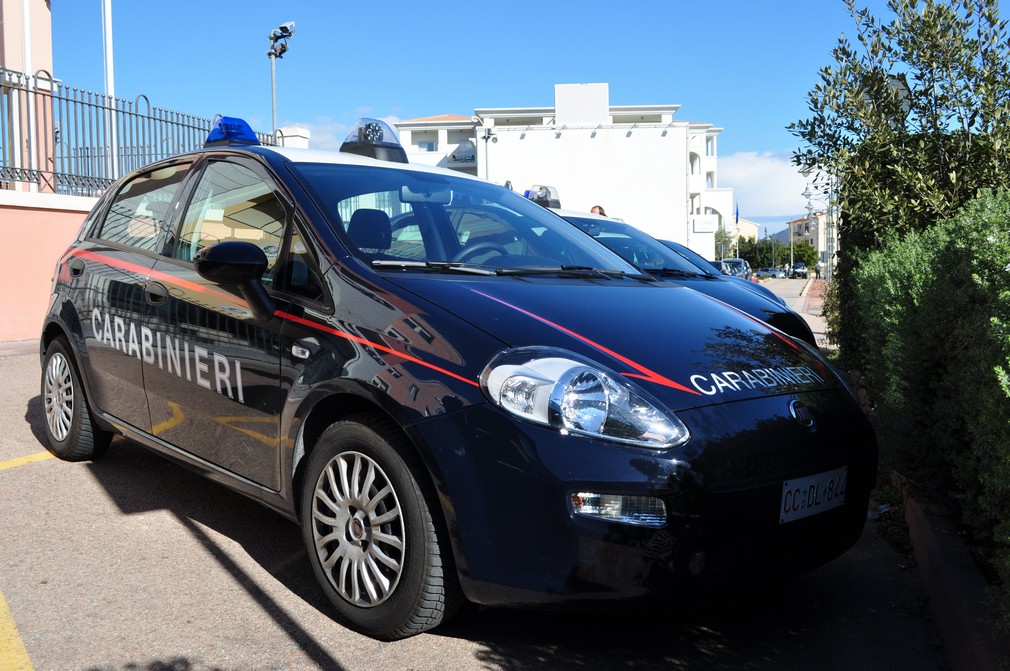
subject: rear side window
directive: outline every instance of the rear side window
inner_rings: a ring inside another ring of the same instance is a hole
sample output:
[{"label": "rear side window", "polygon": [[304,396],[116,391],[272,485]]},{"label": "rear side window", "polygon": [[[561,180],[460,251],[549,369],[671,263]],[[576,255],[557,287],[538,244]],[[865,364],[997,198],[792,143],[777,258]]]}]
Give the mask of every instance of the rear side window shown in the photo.
[{"label": "rear side window", "polygon": [[125,183],[115,196],[108,211],[96,235],[99,239],[112,243],[125,245],[153,252],[158,250],[160,232],[165,231],[169,207],[191,164],[186,163],[168,166],[145,172]]}]

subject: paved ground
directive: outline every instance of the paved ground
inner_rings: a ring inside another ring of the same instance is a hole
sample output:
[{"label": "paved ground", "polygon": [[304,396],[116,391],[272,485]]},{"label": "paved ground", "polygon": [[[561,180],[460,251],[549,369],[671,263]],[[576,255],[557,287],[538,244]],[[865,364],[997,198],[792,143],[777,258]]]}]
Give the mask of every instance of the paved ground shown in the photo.
[{"label": "paved ground", "polygon": [[790,307],[804,317],[821,346],[830,348],[822,306],[823,296],[826,289],[826,284],[825,280],[777,279],[767,279],[760,282],[766,287],[783,298]]},{"label": "paved ground", "polygon": [[[883,541],[872,521],[857,546],[843,557],[775,591],[712,604],[686,615],[546,613],[469,609],[439,630],[396,643],[377,643],[338,626],[312,578],[296,527],[253,503],[119,439],[103,461],[76,465],[49,458],[42,448],[41,401],[38,392],[39,363],[34,343],[0,343],[0,506],[0,668],[4,671],[232,671],[251,669],[388,669],[392,670],[495,669],[513,670],[662,669],[944,670],[948,663],[920,581],[909,559]],[[805,300],[798,279],[782,290],[788,300]]]}]

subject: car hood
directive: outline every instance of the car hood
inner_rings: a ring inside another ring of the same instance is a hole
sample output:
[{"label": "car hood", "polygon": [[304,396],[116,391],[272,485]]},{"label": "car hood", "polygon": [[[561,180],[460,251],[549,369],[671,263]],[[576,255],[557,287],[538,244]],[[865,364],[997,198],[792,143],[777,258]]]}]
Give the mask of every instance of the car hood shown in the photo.
[{"label": "car hood", "polygon": [[791,311],[788,307],[766,298],[755,292],[749,290],[745,287],[718,277],[701,275],[694,277],[659,277],[662,279],[691,288],[718,299],[765,321],[774,314]]},{"label": "car hood", "polygon": [[723,281],[729,282],[740,288],[757,294],[782,305],[787,305],[783,298],[762,285],[742,278],[724,275],[718,277]]},{"label": "car hood", "polygon": [[766,298],[761,294],[748,288],[747,284],[754,286],[760,286],[742,279],[740,284],[719,277],[700,275],[693,277],[669,277],[671,282],[694,289],[728,304],[770,324],[780,330],[795,337],[800,338],[815,346],[816,340],[805,320],[785,304]]},{"label": "car hood", "polygon": [[646,284],[630,279],[604,280],[575,280],[544,278],[451,278],[443,276],[398,276],[390,280],[486,332],[509,347],[548,346],[575,352],[634,380],[674,410],[776,394],[803,392],[842,386],[839,379],[822,357],[806,346],[746,314],[689,288],[665,283]]}]

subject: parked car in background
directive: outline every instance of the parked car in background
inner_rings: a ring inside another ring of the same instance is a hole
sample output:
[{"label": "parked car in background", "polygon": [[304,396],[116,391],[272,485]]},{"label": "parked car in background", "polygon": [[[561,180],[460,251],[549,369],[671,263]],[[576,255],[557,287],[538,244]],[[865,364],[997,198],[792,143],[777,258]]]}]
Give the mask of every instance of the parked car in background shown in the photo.
[{"label": "parked car in background", "polygon": [[801,278],[805,279],[808,278],[808,270],[804,262],[798,262],[793,264],[792,269],[791,267],[790,277],[795,278]]},{"label": "parked car in background", "polygon": [[755,273],[756,278],[785,278],[785,273],[783,270],[776,268],[760,268]]},{"label": "parked car in background", "polygon": [[741,258],[727,258],[721,260],[723,272],[727,274],[749,280],[752,278],[752,271],[748,261]]},{"label": "parked car in background", "polygon": [[723,275],[711,273],[696,266],[658,240],[631,225],[602,216],[562,210],[553,210],[630,263],[658,278],[690,288],[719,300],[771,325],[788,334],[817,346],[816,339],[804,318],[781,302],[770,299],[746,287],[759,285]]},{"label": "parked car in background", "polygon": [[686,246],[679,243],[667,240],[660,240],[664,245],[706,273],[714,275],[732,282],[748,290],[759,294],[782,305],[786,305],[785,300],[780,296],[761,284],[723,273],[722,269],[716,266],[714,262],[709,261],[693,250]]}]

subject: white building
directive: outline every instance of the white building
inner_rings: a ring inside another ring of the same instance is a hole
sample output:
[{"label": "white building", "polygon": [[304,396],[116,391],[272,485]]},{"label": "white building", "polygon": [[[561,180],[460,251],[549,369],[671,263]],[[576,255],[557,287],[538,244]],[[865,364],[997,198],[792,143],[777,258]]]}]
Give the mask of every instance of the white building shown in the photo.
[{"label": "white building", "polygon": [[477,176],[476,149],[475,141],[478,122],[477,117],[444,114],[436,116],[403,121],[396,124],[401,143],[407,153],[410,162],[449,168]]},{"label": "white building", "polygon": [[461,170],[513,188],[520,193],[536,184],[555,187],[563,208],[588,212],[594,204],[603,206],[608,215],[623,219],[656,237],[684,243],[707,258],[714,258],[714,235],[720,224],[731,221],[733,189],[718,188],[717,137],[722,130],[710,124],[673,120],[680,105],[610,106],[608,84],[555,85],[555,106],[532,108],[476,108],[473,117],[447,115],[404,121],[397,124],[409,160]]},{"label": "white building", "polygon": [[784,241],[787,245],[791,239],[793,244],[804,243],[811,245],[817,252],[819,261],[829,278],[834,266],[838,245],[832,219],[826,211],[811,211],[808,216],[788,221]]}]

